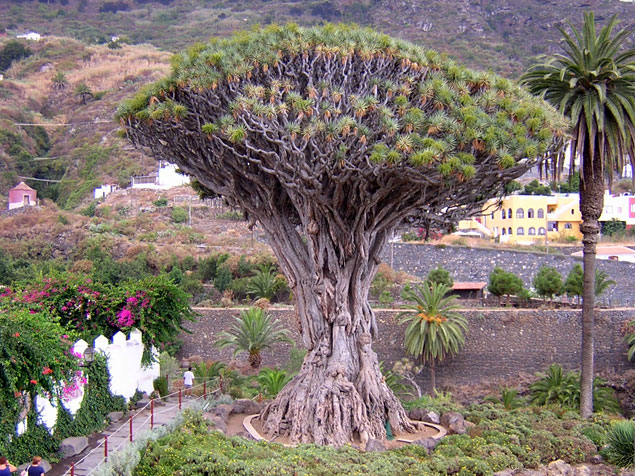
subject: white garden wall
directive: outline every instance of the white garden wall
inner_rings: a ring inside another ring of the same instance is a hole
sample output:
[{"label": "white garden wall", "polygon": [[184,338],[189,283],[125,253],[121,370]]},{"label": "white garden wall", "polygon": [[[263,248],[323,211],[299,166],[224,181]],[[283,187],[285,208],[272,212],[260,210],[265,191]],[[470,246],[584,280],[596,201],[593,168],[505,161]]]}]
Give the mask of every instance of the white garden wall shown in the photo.
[{"label": "white garden wall", "polygon": [[[127,339],[121,331],[114,335],[111,342],[102,335],[94,339],[94,350],[107,356],[107,363],[111,378],[110,389],[112,394],[124,397],[127,401],[138,391],[149,394],[153,391],[153,380],[160,376],[160,368],[157,360],[148,366],[144,367],[141,362],[144,349],[142,341],[142,333],[134,328]],[[37,395],[34,402],[39,422],[52,432],[57,419],[57,407],[48,398]],[[84,397],[83,385],[79,389],[73,397],[63,401],[64,407],[74,416],[79,409]],[[77,354],[84,355],[89,345],[83,340],[78,340],[71,349]],[[20,436],[26,429],[26,418],[16,426],[16,433]],[[157,356],[157,350],[152,348],[153,355]]]}]

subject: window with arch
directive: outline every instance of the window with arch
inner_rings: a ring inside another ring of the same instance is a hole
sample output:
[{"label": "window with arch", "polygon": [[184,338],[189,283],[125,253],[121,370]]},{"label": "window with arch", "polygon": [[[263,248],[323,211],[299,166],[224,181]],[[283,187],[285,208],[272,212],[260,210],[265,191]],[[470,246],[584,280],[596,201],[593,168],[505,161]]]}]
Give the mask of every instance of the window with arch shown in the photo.
[{"label": "window with arch", "polygon": [[501,218],[504,219],[506,218],[506,213],[505,209],[502,209],[501,212]]},{"label": "window with arch", "polygon": [[524,227],[518,227],[517,230],[517,235],[524,235]]},{"label": "window with arch", "polygon": [[508,234],[511,235],[513,234],[512,229],[510,226],[508,229]]},{"label": "window with arch", "polygon": [[528,235],[535,235],[536,233],[536,231],[534,227],[530,227],[528,230]]},{"label": "window with arch", "polygon": [[523,217],[524,219],[524,209],[522,208],[518,208],[516,212],[516,218],[522,219]]},{"label": "window with arch", "polygon": [[541,207],[539,210],[538,208],[537,214],[537,218],[544,218],[544,211]]},{"label": "window with arch", "polygon": [[512,210],[510,207],[508,210],[508,218],[511,219],[513,215],[512,214]]},{"label": "window with arch", "polygon": [[538,234],[542,236],[544,236],[546,233],[546,231],[544,227],[540,227],[538,231]]},{"label": "window with arch", "polygon": [[502,230],[502,234],[503,236],[506,235],[506,230],[503,226]]},{"label": "window with arch", "polygon": [[494,214],[495,215],[493,211],[491,214],[491,218],[494,219],[495,218]]},{"label": "window with arch", "polygon": [[527,218],[534,218],[534,210],[531,208],[529,208],[527,212]]}]

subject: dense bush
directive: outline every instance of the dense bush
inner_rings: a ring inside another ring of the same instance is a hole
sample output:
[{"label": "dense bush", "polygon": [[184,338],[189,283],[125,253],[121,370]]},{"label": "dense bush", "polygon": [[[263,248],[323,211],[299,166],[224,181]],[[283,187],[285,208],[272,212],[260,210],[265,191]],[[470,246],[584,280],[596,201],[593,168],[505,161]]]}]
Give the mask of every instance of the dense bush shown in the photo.
[{"label": "dense bush", "polygon": [[[61,394],[56,382],[74,382],[78,366],[78,359],[70,353],[71,340],[56,320],[43,313],[35,312],[31,313],[28,309],[14,309],[9,312],[0,310],[0,407],[2,411],[2,417],[0,421],[0,454],[7,455],[13,460],[19,460],[17,456],[26,459],[34,454],[20,454],[24,447],[14,438],[16,425],[26,414],[34,397],[38,394],[48,395],[54,398]],[[32,438],[39,441],[40,430],[35,424],[37,418],[29,418],[28,436],[17,440],[28,442]],[[41,447],[43,452],[47,447]]]},{"label": "dense bush", "polygon": [[160,349],[178,347],[180,333],[183,329],[183,320],[193,320],[195,315],[189,306],[189,296],[163,275],[112,285],[97,283],[82,275],[65,274],[58,277],[44,278],[21,288],[15,287],[4,292],[0,299],[0,311],[4,309],[11,312],[45,312],[68,329],[72,329],[87,340],[91,340],[97,335],[102,334],[109,338],[120,330],[127,331],[134,327],[143,331],[143,339],[146,349],[144,356],[145,363],[151,359],[150,350],[153,345]]},{"label": "dense bush", "polygon": [[[556,404],[573,409],[579,409],[580,401],[580,375],[576,372],[565,372],[559,364],[552,364],[545,374],[541,374],[539,379],[530,386],[531,395],[530,402],[540,405]],[[606,382],[597,376],[593,382],[593,399],[594,411],[598,412],[600,411],[616,413],[620,413],[621,409],[612,389],[606,386]]]}]

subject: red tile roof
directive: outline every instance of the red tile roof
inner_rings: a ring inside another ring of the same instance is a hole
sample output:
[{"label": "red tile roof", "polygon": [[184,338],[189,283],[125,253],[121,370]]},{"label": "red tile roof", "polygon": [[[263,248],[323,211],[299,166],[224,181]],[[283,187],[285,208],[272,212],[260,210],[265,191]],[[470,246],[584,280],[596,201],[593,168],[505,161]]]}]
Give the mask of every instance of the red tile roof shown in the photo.
[{"label": "red tile roof", "polygon": [[485,282],[454,282],[452,289],[455,290],[480,290],[484,288],[489,283]]},{"label": "red tile roof", "polygon": [[24,182],[20,182],[17,186],[11,189],[12,190],[18,190],[35,191],[34,189],[30,187],[26,184]]}]

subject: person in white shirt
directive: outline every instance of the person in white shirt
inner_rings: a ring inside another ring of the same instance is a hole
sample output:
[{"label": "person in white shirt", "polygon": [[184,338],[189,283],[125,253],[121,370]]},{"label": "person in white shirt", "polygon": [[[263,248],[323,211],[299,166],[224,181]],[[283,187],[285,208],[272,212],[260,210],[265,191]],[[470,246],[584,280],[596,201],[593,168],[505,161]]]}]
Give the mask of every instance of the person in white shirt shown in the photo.
[{"label": "person in white shirt", "polygon": [[185,392],[185,396],[187,397],[191,397],[191,389],[193,385],[193,382],[195,377],[190,366],[183,376]]}]

